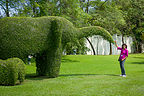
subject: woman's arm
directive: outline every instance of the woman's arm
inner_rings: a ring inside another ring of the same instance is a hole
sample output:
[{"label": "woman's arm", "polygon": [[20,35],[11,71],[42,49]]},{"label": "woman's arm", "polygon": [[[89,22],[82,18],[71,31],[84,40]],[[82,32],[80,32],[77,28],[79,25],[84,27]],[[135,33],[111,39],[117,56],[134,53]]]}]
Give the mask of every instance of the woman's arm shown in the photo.
[{"label": "woman's arm", "polygon": [[114,43],[115,41],[115,46],[118,48],[117,42],[115,40]]},{"label": "woman's arm", "polygon": [[127,57],[127,56],[121,60],[122,61],[126,59]]},{"label": "woman's arm", "polygon": [[118,47],[117,43],[118,42],[114,41],[115,43],[116,48],[117,46],[117,50],[122,50],[122,48]]}]

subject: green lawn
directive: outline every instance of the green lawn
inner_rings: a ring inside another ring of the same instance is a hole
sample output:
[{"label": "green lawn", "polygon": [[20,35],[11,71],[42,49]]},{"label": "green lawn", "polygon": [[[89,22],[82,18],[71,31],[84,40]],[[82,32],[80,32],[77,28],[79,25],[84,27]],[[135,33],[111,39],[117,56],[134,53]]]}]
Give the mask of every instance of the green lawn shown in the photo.
[{"label": "green lawn", "polygon": [[106,56],[90,56],[84,55],[64,56],[62,62],[60,73],[60,76],[57,78],[51,78],[51,79],[44,77],[35,77],[35,63],[32,63],[32,65],[28,65],[26,66],[26,70],[27,74],[25,82],[21,85],[11,86],[0,86],[0,96],[144,96],[144,54],[130,54],[128,58],[125,63],[126,72],[127,76],[126,78],[122,77],[119,76],[120,72],[119,63],[117,60],[119,56],[118,55]]}]

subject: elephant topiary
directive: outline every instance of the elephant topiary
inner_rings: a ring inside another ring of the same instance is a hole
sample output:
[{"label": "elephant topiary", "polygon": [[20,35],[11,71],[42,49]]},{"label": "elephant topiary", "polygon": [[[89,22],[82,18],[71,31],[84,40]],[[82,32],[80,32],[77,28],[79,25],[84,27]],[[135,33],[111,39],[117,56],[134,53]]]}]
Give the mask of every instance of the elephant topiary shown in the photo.
[{"label": "elephant topiary", "polygon": [[113,40],[110,34],[104,29],[100,27],[96,26],[80,28],[75,28],[72,23],[64,18],[60,17],[51,16],[49,17],[40,17],[36,18],[26,17],[16,17],[4,18],[0,19],[0,47],[0,59],[5,59],[15,57],[17,57],[23,60],[30,54],[36,54],[36,59],[37,75],[41,76],[56,77],[58,76],[61,62],[62,46],[63,46],[68,42],[74,41],[75,39],[79,39],[90,36],[95,35],[100,35],[104,37],[104,39],[108,40],[108,41],[113,43]]}]

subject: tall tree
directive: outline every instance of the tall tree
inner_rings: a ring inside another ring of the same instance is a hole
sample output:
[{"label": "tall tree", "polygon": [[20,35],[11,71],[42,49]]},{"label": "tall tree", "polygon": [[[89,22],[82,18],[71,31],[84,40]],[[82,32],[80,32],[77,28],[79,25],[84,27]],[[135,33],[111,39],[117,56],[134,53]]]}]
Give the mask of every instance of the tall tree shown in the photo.
[{"label": "tall tree", "polygon": [[[110,1],[106,0],[107,1],[100,1],[100,0],[96,2],[94,1],[93,0],[92,7],[94,7],[94,8],[90,10],[90,14],[91,14],[93,18],[88,21],[92,24],[90,25],[99,26],[100,26],[104,28],[110,32],[112,34],[110,35],[117,34],[121,34],[120,29],[119,31],[119,27],[123,26],[125,25],[125,21],[123,17],[123,13],[122,15],[121,10],[118,9],[115,3],[115,2]],[[112,45],[110,42],[110,54],[112,54]]]},{"label": "tall tree", "polygon": [[138,52],[141,53],[142,51],[142,35],[144,28],[144,15],[143,17],[144,11],[144,1],[142,0],[127,0],[127,2],[124,1],[126,0],[121,0],[117,1],[117,4],[119,7],[123,12],[125,16],[126,17],[124,17],[127,23],[126,22],[126,26],[122,27],[121,29],[125,31],[123,31],[125,36],[125,34],[127,34],[132,36],[134,40],[134,45],[135,43],[136,51],[134,52]]},{"label": "tall tree", "polygon": [[[89,0],[85,1],[87,0],[79,0],[81,9],[84,10],[85,8],[85,12],[88,14],[89,14],[89,10],[91,6],[91,2],[93,1]],[[93,55],[96,55],[96,53],[93,45],[89,39],[90,38],[86,38],[86,39],[89,43],[92,49],[93,53]],[[88,18],[91,19],[91,18],[92,17]],[[87,24],[89,23],[88,21]]]},{"label": "tall tree", "polygon": [[0,0],[0,5],[5,12],[6,16],[9,17],[10,17],[9,12],[9,0]]},{"label": "tall tree", "polygon": [[10,11],[12,13],[16,12],[15,11],[22,2],[24,2],[24,0],[0,0],[0,5],[2,10],[4,10],[6,16],[9,17],[10,17]]}]

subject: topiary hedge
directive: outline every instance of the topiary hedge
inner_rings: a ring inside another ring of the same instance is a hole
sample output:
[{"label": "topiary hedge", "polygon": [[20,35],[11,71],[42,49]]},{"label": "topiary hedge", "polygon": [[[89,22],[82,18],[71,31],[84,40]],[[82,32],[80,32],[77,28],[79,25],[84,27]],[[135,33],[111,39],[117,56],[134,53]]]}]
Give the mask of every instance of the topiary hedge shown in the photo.
[{"label": "topiary hedge", "polygon": [[[99,33],[97,29],[92,27],[83,29],[75,28],[71,22],[61,17],[49,16],[51,17],[40,17],[36,18],[24,17],[13,17],[0,19],[0,43],[1,41],[0,48],[0,59],[5,59],[15,57],[17,57],[24,60],[29,54],[36,54],[37,75],[41,75],[39,76],[45,75],[49,77],[58,77],[61,61],[62,47],[67,43],[76,41],[77,38],[81,38],[85,37],[86,31],[90,31],[89,34],[89,35],[93,35],[90,32],[92,32],[96,34],[101,35],[106,39],[111,42],[113,41],[112,37],[103,29],[102,30],[100,34]],[[107,35],[108,34],[108,36],[104,36]]]},{"label": "topiary hedge", "polygon": [[25,77],[25,67],[24,63],[21,59],[17,58],[9,58],[11,59],[3,60],[0,59],[0,85],[15,85],[17,81],[18,79],[20,83],[24,81]]}]

